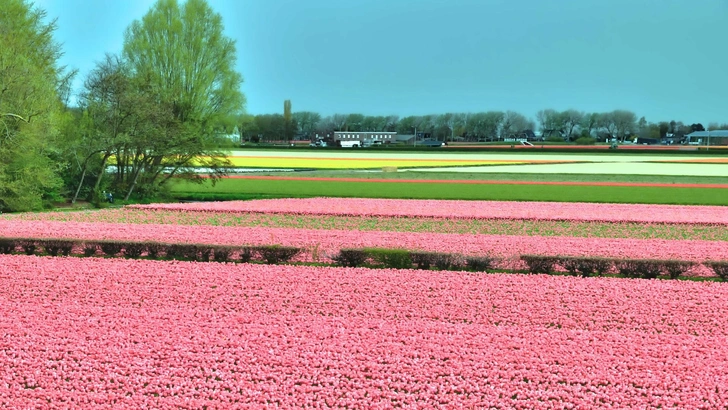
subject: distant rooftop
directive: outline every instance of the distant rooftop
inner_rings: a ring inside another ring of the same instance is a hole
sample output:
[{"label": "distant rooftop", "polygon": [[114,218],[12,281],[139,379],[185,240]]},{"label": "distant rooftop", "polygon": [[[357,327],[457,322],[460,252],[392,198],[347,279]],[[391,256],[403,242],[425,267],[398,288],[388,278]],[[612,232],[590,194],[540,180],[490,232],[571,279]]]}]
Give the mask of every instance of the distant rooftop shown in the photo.
[{"label": "distant rooftop", "polygon": [[686,135],[688,137],[728,137],[728,130],[715,130],[711,131],[696,131]]}]

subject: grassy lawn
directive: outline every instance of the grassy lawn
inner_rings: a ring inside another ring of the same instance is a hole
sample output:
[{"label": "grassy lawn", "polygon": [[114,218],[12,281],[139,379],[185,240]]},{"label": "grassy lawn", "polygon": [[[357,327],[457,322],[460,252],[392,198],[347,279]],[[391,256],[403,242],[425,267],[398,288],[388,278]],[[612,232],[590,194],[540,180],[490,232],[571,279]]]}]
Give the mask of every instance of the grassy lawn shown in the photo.
[{"label": "grassy lawn", "polygon": [[197,200],[219,200],[244,199],[262,197],[314,197],[318,196],[341,197],[424,199],[500,200],[623,203],[685,204],[700,205],[728,205],[728,195],[725,189],[696,188],[583,186],[529,185],[494,184],[490,185],[461,184],[444,182],[422,183],[357,182],[329,181],[266,180],[226,179],[219,182],[215,187],[179,182],[172,187],[176,197]]}]

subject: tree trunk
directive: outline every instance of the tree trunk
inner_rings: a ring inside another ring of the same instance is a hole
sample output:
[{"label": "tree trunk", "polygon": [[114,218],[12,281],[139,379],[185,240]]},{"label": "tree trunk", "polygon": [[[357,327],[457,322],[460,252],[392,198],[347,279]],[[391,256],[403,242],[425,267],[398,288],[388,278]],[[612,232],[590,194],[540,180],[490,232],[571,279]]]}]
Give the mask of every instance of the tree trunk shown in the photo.
[{"label": "tree trunk", "polygon": [[129,198],[135,187],[137,183],[141,168],[142,167],[138,167],[134,173],[134,177],[132,182],[124,198],[124,201],[128,201]]},{"label": "tree trunk", "polygon": [[83,169],[79,184],[78,185],[73,197],[71,201],[72,204],[75,204],[77,200],[79,193],[84,181],[87,169],[87,167],[85,163]]},{"label": "tree trunk", "polygon": [[101,164],[100,171],[98,175],[94,186],[93,191],[94,192],[98,191],[99,186],[103,176],[105,172],[105,168],[106,162],[110,156],[112,154],[110,153],[105,153]]}]

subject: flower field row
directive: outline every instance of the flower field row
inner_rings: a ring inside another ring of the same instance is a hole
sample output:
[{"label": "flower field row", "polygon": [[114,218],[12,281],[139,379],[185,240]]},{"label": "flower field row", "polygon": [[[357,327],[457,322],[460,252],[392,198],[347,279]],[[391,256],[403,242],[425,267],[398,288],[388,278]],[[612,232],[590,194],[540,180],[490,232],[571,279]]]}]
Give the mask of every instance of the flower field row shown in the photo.
[{"label": "flower field row", "polygon": [[118,223],[231,226],[252,227],[321,229],[371,231],[422,232],[461,234],[547,236],[568,236],[573,237],[655,239],[679,240],[694,239],[716,241],[728,241],[728,231],[723,224],[696,224],[575,221],[508,219],[473,219],[381,217],[365,216],[274,214],[252,213],[238,213],[190,211],[186,212],[123,208],[84,212],[62,212],[30,213],[7,216],[6,219],[78,222],[97,222]]},{"label": "flower field row", "polygon": [[396,248],[437,252],[455,252],[467,255],[482,255],[487,254],[504,258],[512,258],[522,254],[560,255],[569,256],[595,256],[615,258],[677,259],[701,262],[707,260],[728,260],[728,243],[716,241],[601,238],[549,237],[506,235],[483,235],[371,231],[321,230],[281,228],[202,226],[193,227],[176,225],[87,223],[40,221],[0,220],[0,232],[7,237],[68,238],[91,240],[122,240],[231,245],[269,245],[276,244],[299,247],[314,251],[324,259],[344,248],[363,248],[367,247]]},{"label": "flower field row", "polygon": [[252,265],[227,265],[152,261],[0,256],[0,345],[0,406],[16,408],[78,407],[149,408],[259,408],[263,407],[450,408],[723,408],[728,406],[728,321],[725,316],[726,284],[508,275],[472,275],[450,272],[404,271]]},{"label": "flower field row", "polygon": [[286,199],[170,204],[131,205],[129,206],[138,209],[246,213],[254,212],[311,215],[337,215],[423,217],[481,219],[513,219],[626,222],[659,223],[728,224],[728,207],[712,206],[659,205],[647,204],[610,204],[543,202],[477,201],[447,200],[409,200],[350,198],[292,198]]}]

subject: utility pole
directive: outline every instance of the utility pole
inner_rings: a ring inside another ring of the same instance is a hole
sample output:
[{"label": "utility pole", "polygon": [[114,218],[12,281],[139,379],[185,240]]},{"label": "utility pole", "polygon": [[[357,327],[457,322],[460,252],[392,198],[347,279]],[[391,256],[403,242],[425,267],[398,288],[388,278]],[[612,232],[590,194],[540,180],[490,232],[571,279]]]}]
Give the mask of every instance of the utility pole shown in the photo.
[{"label": "utility pole", "polygon": [[417,129],[415,125],[414,130],[414,147],[416,147],[417,137]]}]

